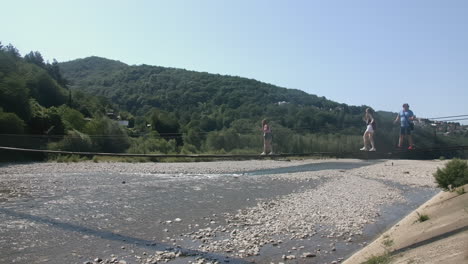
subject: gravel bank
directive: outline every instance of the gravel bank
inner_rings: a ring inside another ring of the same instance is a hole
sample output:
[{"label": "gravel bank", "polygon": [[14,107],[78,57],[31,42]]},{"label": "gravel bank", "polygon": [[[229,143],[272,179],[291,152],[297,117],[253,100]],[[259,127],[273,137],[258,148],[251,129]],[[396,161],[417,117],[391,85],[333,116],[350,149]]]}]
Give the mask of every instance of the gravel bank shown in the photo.
[{"label": "gravel bank", "polygon": [[[246,161],[224,161],[202,162],[159,163],[152,162],[146,163],[136,163],[108,162],[100,163],[90,162],[68,163],[55,163],[57,162],[39,163],[14,164],[8,163],[0,164],[0,174],[25,174],[33,172],[64,173],[97,173],[101,172],[130,173],[136,172],[140,173],[169,174],[185,173],[200,174],[210,174],[231,173],[278,168],[298,166],[310,164],[319,164],[335,162],[338,160],[295,160],[291,161],[287,160],[250,160]],[[339,162],[344,162],[359,163],[359,160],[348,159],[344,159]]]},{"label": "gravel bank", "polygon": [[[378,182],[350,175],[332,175],[332,179],[317,189],[288,195],[276,200],[268,202],[261,202],[254,207],[245,209],[234,215],[227,214],[227,225],[219,226],[214,229],[209,228],[201,229],[185,236],[202,241],[201,250],[212,252],[234,252],[235,256],[242,257],[259,255],[262,246],[267,244],[278,245],[283,241],[277,237],[282,237],[292,239],[305,239],[318,234],[325,235],[329,238],[337,238],[351,242],[354,235],[361,235],[364,226],[374,221],[379,214],[379,206],[386,204],[403,200],[398,190]],[[303,178],[311,175],[302,174],[297,176]],[[333,246],[328,249],[333,251]],[[220,237],[225,239],[215,239]]]},{"label": "gravel bank", "polygon": [[[348,159],[344,160],[250,161],[233,161],[178,163],[98,163],[90,162],[65,164],[61,163],[5,164],[0,165],[0,189],[14,184],[26,190],[34,185],[34,197],[42,197],[52,186],[61,191],[47,194],[49,202],[44,205],[67,203],[62,209],[66,215],[70,208],[78,210],[82,204],[74,201],[83,201],[94,205],[84,215],[105,211],[108,216],[119,214],[124,221],[102,225],[100,221],[86,223],[98,230],[112,228],[155,237],[162,243],[171,245],[171,249],[152,251],[145,249],[145,254],[136,252],[123,258],[129,263],[153,263],[163,260],[177,261],[184,258],[196,263],[213,262],[207,253],[261,263],[276,263],[293,260],[297,263],[309,263],[308,259],[313,258],[320,263],[337,263],[343,260],[342,248],[360,241],[365,228],[380,219],[383,207],[405,202],[405,187],[435,189],[432,173],[445,163],[440,161],[411,161],[403,160],[366,162]],[[297,190],[266,199],[255,200],[256,194],[239,188],[239,194],[253,197],[243,206],[238,201],[231,206],[232,200],[221,193],[214,198],[213,204],[220,203],[225,204],[221,208],[241,208],[236,212],[219,211],[214,214],[207,214],[197,223],[189,219],[188,210],[171,212],[186,207],[160,204],[169,215],[177,215],[181,218],[165,219],[158,224],[151,220],[152,214],[160,210],[152,200],[152,196],[163,191],[170,195],[171,185],[179,186],[171,193],[178,192],[174,197],[187,197],[183,203],[189,203],[198,194],[209,195],[214,189],[203,189],[208,178],[213,186],[233,192],[232,188],[239,181],[246,184],[277,187],[286,182],[290,186],[298,186]],[[26,191],[17,190],[27,195],[20,198],[11,198],[12,193],[0,193],[0,203],[7,203],[10,209],[19,210],[30,203]],[[257,176],[254,171],[276,168],[291,169],[292,173],[268,173]],[[166,175],[184,175],[169,182],[160,180]],[[217,174],[215,178],[192,177],[201,174]],[[116,194],[108,190],[121,190],[123,185],[129,191]],[[291,246],[291,241],[305,241],[303,246]],[[116,206],[128,200],[130,205],[126,207]],[[143,226],[125,224],[131,217],[133,222]],[[68,200],[54,198],[57,194],[64,195]],[[95,243],[105,243],[97,238],[96,242],[87,242],[90,247]],[[5,230],[12,233],[12,229],[2,229],[0,224],[0,237]],[[41,207],[37,206],[33,213],[41,214]],[[10,241],[0,241],[0,246],[7,246]],[[120,200],[115,203],[109,199],[114,196]],[[186,252],[198,252],[198,258]],[[221,174],[236,173],[227,178]],[[2,196],[9,195],[9,199],[2,201]],[[89,255],[90,264],[96,258]],[[319,245],[314,241],[328,241]],[[62,259],[51,263],[60,263],[66,260]],[[13,221],[12,215],[4,220]],[[344,168],[340,163],[346,163],[348,167]],[[111,260],[103,256],[97,256],[105,260]],[[85,224],[78,220],[77,226]],[[70,221],[77,221],[70,215]],[[137,175],[133,179],[127,175]],[[83,184],[93,184],[85,188]]]},{"label": "gravel bank", "polygon": [[[369,166],[348,170],[336,170],[283,174],[271,176],[272,182],[276,179],[286,179],[299,182],[328,178],[329,181],[315,189],[299,193],[294,193],[272,201],[259,203],[254,207],[244,209],[233,215],[226,213],[226,224],[215,228],[204,228],[185,234],[184,237],[200,241],[199,249],[209,252],[225,252],[238,257],[258,256],[261,252],[261,248],[265,245],[279,246],[283,241],[279,238],[294,240],[301,240],[316,236],[326,237],[336,241],[352,242],[355,236],[361,235],[365,226],[376,221],[380,215],[379,209],[386,205],[405,202],[400,190],[388,182],[407,186],[420,187],[435,187],[434,180],[432,175],[438,167],[445,163],[437,161],[385,161]],[[283,260],[313,257],[320,254],[336,251],[335,242],[329,245],[325,245],[321,251],[320,247],[305,249],[292,248],[287,252],[295,254],[281,255]],[[337,263],[343,259],[336,259]]]}]

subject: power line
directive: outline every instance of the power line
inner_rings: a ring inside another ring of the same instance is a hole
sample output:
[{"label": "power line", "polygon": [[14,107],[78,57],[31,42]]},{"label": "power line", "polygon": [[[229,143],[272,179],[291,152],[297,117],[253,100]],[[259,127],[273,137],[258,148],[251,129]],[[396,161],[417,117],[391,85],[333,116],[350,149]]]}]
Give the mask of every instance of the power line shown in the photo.
[{"label": "power line", "polygon": [[468,118],[463,118],[459,119],[454,119],[440,120],[436,120],[434,121],[445,122],[459,121],[468,120]]},{"label": "power line", "polygon": [[443,117],[427,118],[428,119],[444,119],[451,118],[464,117],[468,117],[468,115],[459,115],[455,116],[449,116]]}]

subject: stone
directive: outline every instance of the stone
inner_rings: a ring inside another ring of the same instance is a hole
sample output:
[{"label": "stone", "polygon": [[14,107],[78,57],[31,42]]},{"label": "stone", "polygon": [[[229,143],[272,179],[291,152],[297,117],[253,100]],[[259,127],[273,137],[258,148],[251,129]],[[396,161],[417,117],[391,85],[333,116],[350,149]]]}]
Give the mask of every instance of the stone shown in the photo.
[{"label": "stone", "polygon": [[304,258],[307,258],[316,257],[316,254],[310,253],[311,252],[306,252],[302,254],[303,259]]}]

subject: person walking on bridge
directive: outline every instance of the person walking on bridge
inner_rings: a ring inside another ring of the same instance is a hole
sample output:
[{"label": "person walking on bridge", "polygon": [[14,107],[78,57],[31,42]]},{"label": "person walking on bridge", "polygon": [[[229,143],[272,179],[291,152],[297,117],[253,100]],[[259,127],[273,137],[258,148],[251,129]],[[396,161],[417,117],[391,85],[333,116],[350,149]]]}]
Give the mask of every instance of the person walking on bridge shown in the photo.
[{"label": "person walking on bridge", "polygon": [[262,121],[262,127],[264,143],[264,149],[261,155],[266,155],[270,150],[269,155],[273,154],[272,141],[272,132],[270,127],[266,119],[265,119],[263,120]]},{"label": "person walking on bridge", "polygon": [[[376,123],[374,119],[374,111],[370,108],[365,109],[365,114],[363,119],[366,123],[366,129],[363,136],[363,142],[364,146],[359,150],[368,151],[366,150],[372,151],[376,151],[374,140],[374,134],[376,127]],[[371,147],[369,150],[368,146],[370,142]]]},{"label": "person walking on bridge", "polygon": [[408,143],[409,145],[408,149],[410,150],[414,149],[414,144],[411,132],[414,128],[414,124],[413,121],[415,120],[415,116],[413,112],[409,109],[409,104],[404,102],[403,106],[403,110],[399,112],[394,121],[396,124],[399,120],[400,122],[400,133],[398,145],[398,148],[402,148],[405,135],[408,139]]}]

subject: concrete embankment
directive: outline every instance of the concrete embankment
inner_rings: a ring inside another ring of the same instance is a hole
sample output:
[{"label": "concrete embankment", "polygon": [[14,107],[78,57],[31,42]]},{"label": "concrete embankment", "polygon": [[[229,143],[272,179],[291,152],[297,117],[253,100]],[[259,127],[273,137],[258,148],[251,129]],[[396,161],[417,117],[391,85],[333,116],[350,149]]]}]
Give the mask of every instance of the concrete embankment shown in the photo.
[{"label": "concrete embankment", "polygon": [[[456,264],[468,263],[468,193],[463,193],[463,191],[441,192],[425,203],[383,234],[370,244],[346,260],[343,264],[358,264],[379,256],[389,255],[390,263],[423,263],[427,264],[434,263],[451,263]],[[468,192],[468,185],[464,185],[463,189]],[[420,221],[425,218],[429,218],[426,221]]]}]

